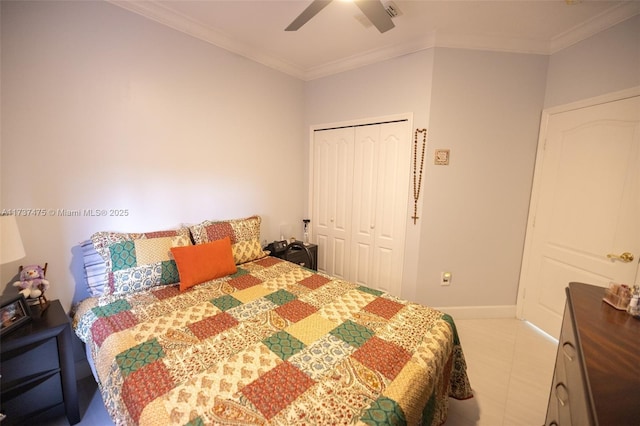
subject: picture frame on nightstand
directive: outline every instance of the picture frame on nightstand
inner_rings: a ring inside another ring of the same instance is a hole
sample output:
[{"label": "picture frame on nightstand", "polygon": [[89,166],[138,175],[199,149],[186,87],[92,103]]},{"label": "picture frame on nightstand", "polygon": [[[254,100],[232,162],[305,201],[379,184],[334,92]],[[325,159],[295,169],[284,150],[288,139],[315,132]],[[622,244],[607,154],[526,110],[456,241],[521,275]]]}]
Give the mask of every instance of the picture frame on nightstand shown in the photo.
[{"label": "picture frame on nightstand", "polygon": [[15,330],[25,324],[31,321],[30,309],[25,298],[22,294],[19,294],[9,298],[3,299],[0,305],[0,315],[1,319],[0,330],[0,335],[3,336],[8,333]]}]

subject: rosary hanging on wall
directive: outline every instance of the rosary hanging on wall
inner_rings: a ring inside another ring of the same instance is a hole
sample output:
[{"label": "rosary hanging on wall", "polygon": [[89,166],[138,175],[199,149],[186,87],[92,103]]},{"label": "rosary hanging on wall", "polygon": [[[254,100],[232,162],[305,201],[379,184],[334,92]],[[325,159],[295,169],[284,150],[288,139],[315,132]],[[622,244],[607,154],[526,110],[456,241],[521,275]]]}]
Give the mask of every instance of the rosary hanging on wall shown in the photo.
[{"label": "rosary hanging on wall", "polygon": [[[418,201],[421,189],[422,180],[424,165],[424,160],[426,145],[427,129],[416,129],[414,135],[413,160],[413,187],[414,209],[414,215],[411,217],[415,225],[418,218],[417,214],[418,206]],[[418,133],[422,133],[422,148],[420,160],[420,167],[418,171],[417,167],[418,145]]]}]

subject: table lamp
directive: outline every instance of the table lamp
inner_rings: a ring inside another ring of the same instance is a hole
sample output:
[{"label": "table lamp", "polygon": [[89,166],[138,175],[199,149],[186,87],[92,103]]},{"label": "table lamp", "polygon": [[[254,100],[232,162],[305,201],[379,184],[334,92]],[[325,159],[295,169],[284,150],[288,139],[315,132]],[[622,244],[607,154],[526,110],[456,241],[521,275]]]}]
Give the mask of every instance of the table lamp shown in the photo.
[{"label": "table lamp", "polygon": [[23,258],[26,256],[16,221],[15,216],[0,216],[0,264],[6,264]]}]

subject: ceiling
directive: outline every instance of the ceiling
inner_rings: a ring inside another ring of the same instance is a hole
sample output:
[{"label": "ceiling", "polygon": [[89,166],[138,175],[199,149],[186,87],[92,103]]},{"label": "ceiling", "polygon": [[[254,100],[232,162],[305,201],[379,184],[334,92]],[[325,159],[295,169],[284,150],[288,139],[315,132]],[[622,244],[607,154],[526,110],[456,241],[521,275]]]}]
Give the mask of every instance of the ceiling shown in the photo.
[{"label": "ceiling", "polygon": [[[357,6],[346,0],[334,0],[297,31],[287,32],[283,31],[312,1],[304,0],[108,0],[114,4],[303,80],[311,80],[424,49],[439,46],[541,54],[551,54],[640,13],[640,1],[568,0],[410,0],[392,0],[400,14],[392,20],[396,27],[382,34],[368,22]],[[387,6],[388,0],[381,0]]]}]

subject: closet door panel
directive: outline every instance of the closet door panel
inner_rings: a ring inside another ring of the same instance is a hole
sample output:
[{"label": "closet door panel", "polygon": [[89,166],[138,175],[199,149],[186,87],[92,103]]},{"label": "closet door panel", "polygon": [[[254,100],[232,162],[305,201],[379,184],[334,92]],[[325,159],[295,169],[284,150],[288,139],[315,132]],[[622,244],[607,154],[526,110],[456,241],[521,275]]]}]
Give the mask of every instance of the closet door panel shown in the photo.
[{"label": "closet door panel", "polygon": [[350,280],[358,284],[368,286],[371,274],[370,270],[372,266],[370,263],[373,257],[370,244],[356,244],[352,246],[353,252],[351,257],[352,261],[352,264]]},{"label": "closet door panel", "polygon": [[376,231],[376,213],[377,180],[379,165],[378,156],[380,132],[380,125],[369,125],[355,128],[354,167],[353,215],[351,238],[352,256],[350,278],[359,284],[370,286],[372,273],[371,267]]},{"label": "closet door panel", "polygon": [[411,135],[408,120],[327,130],[319,130],[314,133],[313,162],[312,232],[314,241],[320,246],[317,270],[351,281],[399,296],[401,289],[410,176]]},{"label": "closet door panel", "polygon": [[396,283],[397,277],[393,276],[395,270],[394,266],[395,254],[393,251],[381,246],[377,246],[372,258],[374,259],[372,276],[374,277],[375,281],[372,286],[377,289],[390,292],[393,294],[399,295],[400,286],[398,288],[398,292],[397,294],[392,291],[393,290],[392,285]]},{"label": "closet door panel", "polygon": [[377,150],[377,140],[379,137],[379,130],[378,126],[356,127],[354,154],[356,160],[354,164],[354,179],[353,210],[354,216],[353,221],[355,236],[364,238],[368,243],[373,236],[373,230],[375,225],[376,193],[376,175],[378,171]]},{"label": "closet door panel", "polygon": [[[394,134],[390,134],[379,142],[379,151],[378,174],[381,178],[378,183],[376,196],[377,202],[376,208],[378,212],[378,218],[376,230],[376,238],[387,241],[386,245],[390,245],[398,231],[397,220],[398,211],[397,204],[402,200],[398,200],[397,192],[399,188],[399,158],[400,142]],[[406,202],[404,196],[402,201]]]},{"label": "closet door panel", "polygon": [[380,126],[380,135],[378,145],[378,154],[376,196],[376,214],[374,244],[372,250],[373,258],[371,262],[374,267],[369,285],[374,288],[388,292],[395,295],[400,295],[403,269],[405,236],[407,219],[407,202],[409,191],[411,151],[409,130],[407,122],[384,124]]},{"label": "closet door panel", "polygon": [[330,274],[344,279],[348,279],[348,270],[347,265],[348,251],[347,246],[348,242],[342,238],[334,238],[330,243],[331,247],[329,251],[332,256],[330,264],[333,271]]},{"label": "closet door panel", "polygon": [[318,270],[340,277],[345,279],[348,272],[344,266],[349,264],[347,245],[351,220],[351,208],[353,169],[353,128],[318,131],[314,134],[314,183],[313,216],[312,227],[315,240],[323,249],[318,260]]},{"label": "closet door panel", "polygon": [[313,231],[314,239],[313,238],[314,243],[318,245],[318,247],[322,247],[322,250],[318,250],[317,259],[317,265],[318,271],[327,271],[327,264],[328,260],[327,255],[328,250],[326,250],[328,243],[328,239],[326,234],[317,235],[316,231],[317,227],[312,227]]}]

